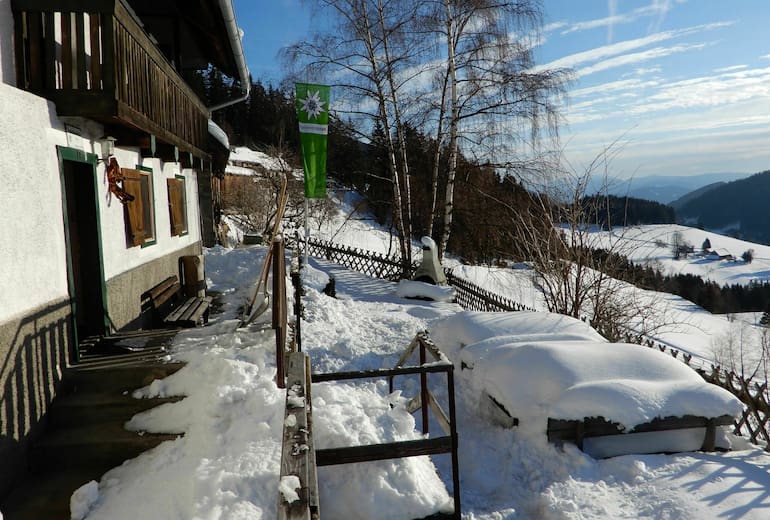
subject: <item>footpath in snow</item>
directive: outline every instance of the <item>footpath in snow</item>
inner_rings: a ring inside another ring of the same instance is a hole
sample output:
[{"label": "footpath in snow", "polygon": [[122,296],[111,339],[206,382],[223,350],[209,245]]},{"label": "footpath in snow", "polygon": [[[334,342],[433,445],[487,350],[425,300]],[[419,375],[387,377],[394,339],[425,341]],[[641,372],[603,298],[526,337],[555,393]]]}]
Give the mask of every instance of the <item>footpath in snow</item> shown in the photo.
[{"label": "footpath in snow", "polygon": [[[139,518],[162,520],[276,518],[284,394],[275,384],[274,335],[264,324],[236,330],[238,309],[252,289],[266,251],[261,246],[231,250],[218,247],[207,250],[206,261],[209,288],[221,294],[222,312],[206,327],[178,334],[169,357],[188,363],[182,370],[135,393],[136,397],[182,395],[187,398],[135,416],[126,426],[141,431],[181,433],[185,434],[117,467],[73,496],[73,518],[124,520]],[[730,453],[687,453],[675,455],[629,455],[596,461],[570,445],[558,449],[530,432],[496,426],[480,408],[477,390],[456,360],[456,383],[463,518],[476,519],[770,518],[770,456],[736,438]],[[316,372],[392,367],[417,332],[428,329],[441,348],[439,324],[462,310],[455,304],[406,300],[397,296],[397,284],[378,280],[314,259],[306,272],[302,339]],[[322,519],[417,519],[450,506],[451,467],[448,455],[319,468]],[[357,384],[329,383],[313,385],[314,423],[317,449],[420,438],[419,425],[399,404],[415,394],[409,384],[390,395],[386,382],[368,381]],[[320,292],[329,274],[336,279],[337,299]]]}]

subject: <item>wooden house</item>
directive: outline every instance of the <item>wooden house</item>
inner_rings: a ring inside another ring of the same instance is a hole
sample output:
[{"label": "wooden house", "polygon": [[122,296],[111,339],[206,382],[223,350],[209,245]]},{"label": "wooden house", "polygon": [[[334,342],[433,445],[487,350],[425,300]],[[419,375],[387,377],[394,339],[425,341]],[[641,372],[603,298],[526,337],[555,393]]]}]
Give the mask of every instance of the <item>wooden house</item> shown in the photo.
[{"label": "wooden house", "polygon": [[11,0],[0,3],[0,236],[3,240],[0,273],[0,499],[25,461],[25,448],[40,427],[64,369],[78,358],[78,339],[145,327],[141,304],[142,294],[179,271],[180,257],[200,254],[214,239],[211,175],[223,170],[229,153],[227,140],[210,123],[212,110],[194,90],[196,71],[216,69],[240,82],[242,93],[230,104],[247,98],[249,79],[231,0]]}]

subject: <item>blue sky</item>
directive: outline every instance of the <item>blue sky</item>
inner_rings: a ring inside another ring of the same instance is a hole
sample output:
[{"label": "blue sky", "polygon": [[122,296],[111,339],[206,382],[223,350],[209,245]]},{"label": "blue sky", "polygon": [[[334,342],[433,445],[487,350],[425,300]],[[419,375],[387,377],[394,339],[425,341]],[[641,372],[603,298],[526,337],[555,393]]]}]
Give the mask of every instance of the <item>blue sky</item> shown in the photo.
[{"label": "blue sky", "polygon": [[[574,68],[576,80],[570,87],[560,139],[567,160],[579,172],[609,145],[614,145],[609,175],[620,178],[651,175],[684,175],[718,172],[755,172],[770,169],[770,0],[544,0],[545,21],[536,60],[542,65]],[[238,22],[245,32],[244,47],[253,77],[276,84],[283,78],[276,54],[280,48],[306,36],[310,24],[308,8],[296,0],[259,1],[255,0],[234,0]]]}]

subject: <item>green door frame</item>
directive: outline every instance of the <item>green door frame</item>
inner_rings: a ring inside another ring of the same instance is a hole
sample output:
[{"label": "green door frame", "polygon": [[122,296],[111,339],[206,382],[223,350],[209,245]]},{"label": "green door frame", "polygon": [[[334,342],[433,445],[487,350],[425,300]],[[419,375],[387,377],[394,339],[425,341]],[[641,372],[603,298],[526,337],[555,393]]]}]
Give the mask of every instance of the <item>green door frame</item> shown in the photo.
[{"label": "green door frame", "polygon": [[69,229],[70,225],[67,208],[64,162],[69,161],[90,165],[92,170],[91,184],[96,210],[96,221],[97,239],[100,273],[100,287],[105,335],[109,335],[111,322],[109,318],[105,277],[101,227],[97,178],[96,169],[98,160],[96,155],[82,150],[61,146],[57,146],[57,150],[62,194],[62,205],[64,224],[67,265],[68,286],[75,338],[75,361],[80,361],[79,342],[76,317],[78,310],[76,305],[72,254],[69,238]]}]

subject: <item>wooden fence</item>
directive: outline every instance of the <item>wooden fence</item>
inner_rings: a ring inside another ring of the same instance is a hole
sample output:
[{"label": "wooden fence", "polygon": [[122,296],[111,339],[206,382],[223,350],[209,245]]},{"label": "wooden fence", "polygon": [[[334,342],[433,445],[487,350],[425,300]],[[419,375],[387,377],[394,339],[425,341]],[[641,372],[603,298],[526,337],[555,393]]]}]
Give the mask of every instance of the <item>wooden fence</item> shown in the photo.
[{"label": "wooden fence", "polygon": [[[635,334],[626,334],[625,342],[636,343],[668,353],[694,369],[707,381],[727,390],[743,402],[746,407],[742,415],[734,424],[734,433],[748,438],[754,443],[763,444],[766,450],[770,452],[770,394],[767,381],[758,382],[717,366],[709,364],[689,354],[652,340],[646,339],[640,340]],[[373,277],[391,280],[399,280],[402,265],[398,258],[329,242],[310,239],[309,244],[309,251],[311,255],[324,258]],[[455,288],[457,303],[467,310],[492,311],[533,311],[534,309],[494,293],[447,271],[447,282]]]},{"label": "wooden fence", "polygon": [[[412,341],[395,368],[319,374],[312,374],[312,382],[320,382],[365,379],[388,379],[392,391],[394,377],[419,375],[420,383],[420,393],[407,403],[407,411],[411,413],[422,409],[422,427],[425,437],[420,439],[379,444],[316,450],[317,466],[323,466],[366,462],[426,455],[450,454],[452,463],[453,501],[454,507],[452,513],[437,513],[429,517],[434,520],[447,519],[459,520],[461,516],[460,488],[458,458],[458,441],[455,405],[454,382],[454,365],[443,356],[425,333],[419,333]],[[428,388],[428,374],[445,374],[448,403],[448,411],[444,410]],[[446,435],[428,437],[430,416],[429,411],[433,411],[434,417]],[[419,366],[403,366],[415,349],[419,349]],[[426,354],[431,354],[437,363],[426,363]]]},{"label": "wooden fence", "polygon": [[[309,239],[308,244],[308,253],[312,256],[320,257],[373,277],[393,281],[400,280],[402,272],[402,265],[400,259],[396,257],[392,257],[379,253],[346,246],[328,241]],[[302,248],[304,242],[297,247]]]}]

